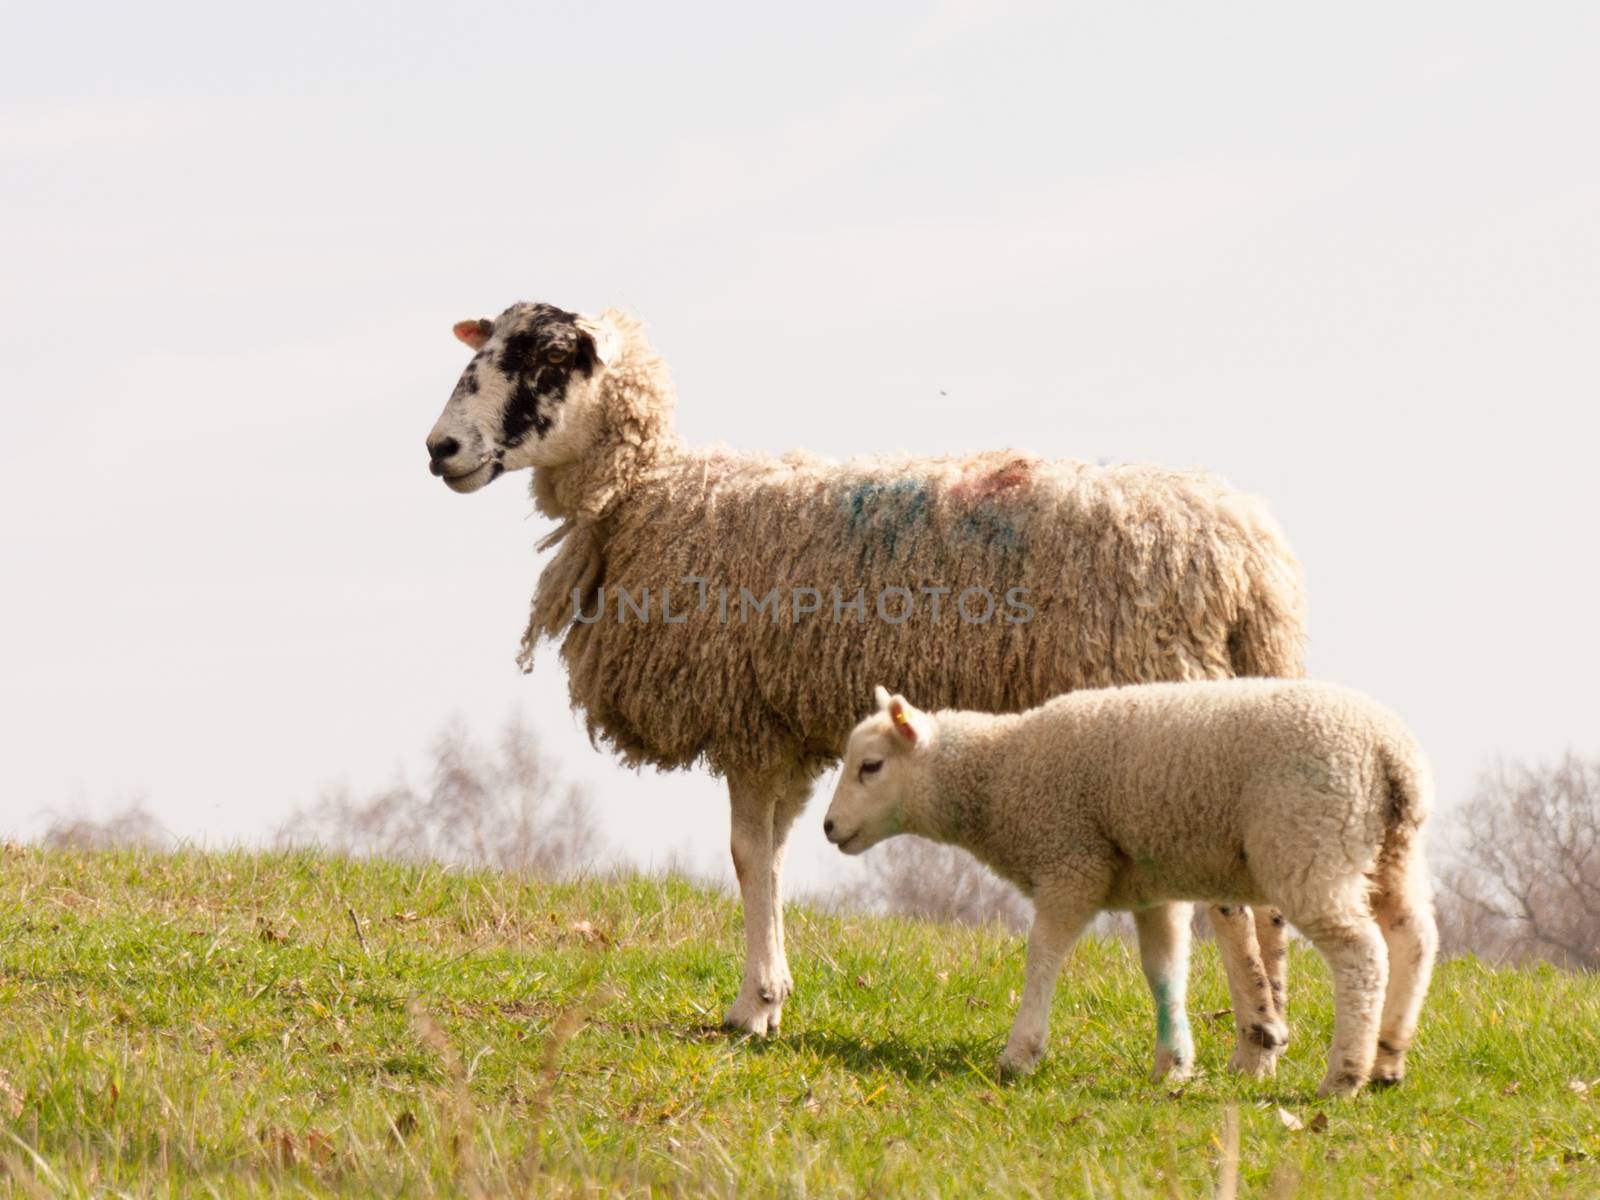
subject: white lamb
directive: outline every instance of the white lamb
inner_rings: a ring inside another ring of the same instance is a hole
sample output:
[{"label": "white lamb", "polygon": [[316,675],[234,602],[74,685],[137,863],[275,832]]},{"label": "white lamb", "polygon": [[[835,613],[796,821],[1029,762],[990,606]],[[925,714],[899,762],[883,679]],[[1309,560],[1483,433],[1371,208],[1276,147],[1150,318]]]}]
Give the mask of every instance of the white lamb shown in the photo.
[{"label": "white lamb", "polygon": [[925,713],[879,687],[877,712],[854,728],[824,828],[831,842],[850,855],[902,831],[965,847],[1032,896],[1037,912],[1028,940],[1025,992],[999,1066],[1008,1073],[1030,1072],[1043,1054],[1055,981],[1068,948],[1093,915],[1104,909],[1132,910],[1157,1014],[1156,1077],[1184,1078],[1193,1068],[1193,1047],[1184,1011],[1191,900],[1275,905],[1310,939],[1329,964],[1334,983],[1335,1030],[1321,1095],[1352,1096],[1367,1082],[1399,1082],[1431,973],[1437,938],[1420,835],[1432,803],[1427,760],[1399,719],[1358,692],[1306,681],[1242,679],[1078,691],[1021,714]]}]

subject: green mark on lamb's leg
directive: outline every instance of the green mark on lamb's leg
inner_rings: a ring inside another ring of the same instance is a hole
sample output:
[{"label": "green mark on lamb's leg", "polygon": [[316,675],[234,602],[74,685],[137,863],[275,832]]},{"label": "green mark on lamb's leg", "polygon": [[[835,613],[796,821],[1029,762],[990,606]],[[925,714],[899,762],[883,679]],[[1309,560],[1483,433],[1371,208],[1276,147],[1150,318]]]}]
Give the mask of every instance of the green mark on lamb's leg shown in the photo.
[{"label": "green mark on lamb's leg", "polygon": [[1138,931],[1142,964],[1155,1006],[1157,1039],[1154,1074],[1157,1079],[1182,1080],[1193,1070],[1194,1048],[1186,1013],[1186,995],[1188,968],[1189,928],[1192,906],[1186,903],[1164,903],[1133,913]]},{"label": "green mark on lamb's leg", "polygon": [[1151,984],[1156,1010],[1157,1040],[1158,1048],[1165,1049],[1170,1055],[1174,1069],[1183,1069],[1192,1064],[1194,1056],[1192,1037],[1185,1009],[1185,988],[1181,980],[1176,987],[1167,979],[1159,978]]}]

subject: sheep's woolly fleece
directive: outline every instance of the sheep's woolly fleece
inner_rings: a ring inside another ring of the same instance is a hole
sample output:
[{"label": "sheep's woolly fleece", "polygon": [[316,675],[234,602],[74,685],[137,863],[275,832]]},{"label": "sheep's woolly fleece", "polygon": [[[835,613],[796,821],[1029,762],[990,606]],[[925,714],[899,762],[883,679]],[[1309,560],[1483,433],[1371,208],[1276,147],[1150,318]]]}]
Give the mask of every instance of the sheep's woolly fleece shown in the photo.
[{"label": "sheep's woolly fleece", "polygon": [[[589,449],[567,466],[534,468],[533,495],[541,511],[564,522],[540,547],[559,547],[540,577],[519,661],[527,671],[540,638],[559,639],[574,704],[584,711],[591,737],[609,743],[629,762],[673,769],[703,761],[718,773],[798,766],[813,772],[836,760],[875,683],[942,705],[1000,712],[1024,710],[1066,690],[1131,682],[1302,673],[1303,595],[1299,567],[1265,505],[1210,476],[1139,465],[1096,466],[1005,451],[958,458],[865,457],[838,463],[798,453],[781,456],[685,446],[670,429],[675,397],[667,370],[631,317],[610,309],[601,317],[620,333],[620,350],[602,374]],[[635,597],[671,589],[674,622],[618,618],[617,588]],[[780,590],[780,611],[721,620],[718,597],[725,586],[732,597]],[[984,624],[961,621],[952,602],[968,586],[986,587],[1003,609]],[[873,612],[875,596],[892,586],[909,589],[919,602],[913,618],[893,625]],[[1025,587],[1030,620],[1005,620],[1004,592]],[[791,588],[819,588],[822,611],[797,616]],[[952,588],[935,623],[922,587]],[[833,588],[847,601],[864,589],[866,613],[833,609]],[[604,587],[605,616],[592,624],[574,622],[575,609],[593,614]],[[700,606],[686,576],[705,580],[710,602]]]}]

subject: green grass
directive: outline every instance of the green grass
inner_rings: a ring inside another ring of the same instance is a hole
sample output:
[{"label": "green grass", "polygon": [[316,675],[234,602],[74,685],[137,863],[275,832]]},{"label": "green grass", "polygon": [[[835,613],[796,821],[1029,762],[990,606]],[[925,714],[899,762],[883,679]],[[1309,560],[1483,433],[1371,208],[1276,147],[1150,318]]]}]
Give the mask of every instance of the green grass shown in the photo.
[{"label": "green grass", "polygon": [[[1055,1007],[1052,1047],[1034,1078],[1004,1085],[992,1075],[1023,973],[1020,939],[1000,933],[790,909],[790,952],[799,986],[778,1039],[732,1041],[714,1027],[735,990],[740,916],[734,901],[675,880],[637,878],[552,885],[431,867],[352,863],[300,854],[77,854],[9,847],[0,862],[0,1187],[15,1194],[608,1195],[1213,1195],[1229,1109],[1237,1111],[1241,1195],[1600,1194],[1600,1097],[1568,1085],[1600,1076],[1600,981],[1547,969],[1501,970],[1457,960],[1438,971],[1405,1085],[1351,1102],[1315,1102],[1331,1020],[1326,974],[1314,953],[1297,949],[1292,966],[1292,1044],[1276,1081],[1242,1081],[1222,1073],[1232,1035],[1223,980],[1210,945],[1197,946],[1191,1004],[1203,1076],[1174,1095],[1147,1080],[1153,1022],[1134,953],[1119,942],[1085,941],[1069,961]],[[1280,1108],[1305,1124],[1287,1129]]]}]

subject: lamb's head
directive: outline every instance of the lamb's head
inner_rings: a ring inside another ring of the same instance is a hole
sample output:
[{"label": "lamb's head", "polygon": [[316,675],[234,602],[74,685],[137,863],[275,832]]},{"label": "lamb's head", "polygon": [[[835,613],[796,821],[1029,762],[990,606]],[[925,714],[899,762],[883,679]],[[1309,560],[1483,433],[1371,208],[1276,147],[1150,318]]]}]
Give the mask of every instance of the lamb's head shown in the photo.
[{"label": "lamb's head", "polygon": [[877,711],[857,725],[848,739],[842,771],[824,821],[824,831],[829,840],[847,854],[857,854],[905,829],[907,804],[924,758],[937,738],[937,723],[931,715],[916,709],[901,695],[891,695],[882,686],[875,689]]},{"label": "lamb's head", "polygon": [[548,305],[518,302],[494,319],[465,320],[454,325],[455,336],[475,351],[427,440],[431,471],[457,493],[477,491],[504,472],[535,466],[559,466],[579,458],[594,434],[600,378],[618,353],[620,334],[607,320],[589,318]]}]

